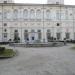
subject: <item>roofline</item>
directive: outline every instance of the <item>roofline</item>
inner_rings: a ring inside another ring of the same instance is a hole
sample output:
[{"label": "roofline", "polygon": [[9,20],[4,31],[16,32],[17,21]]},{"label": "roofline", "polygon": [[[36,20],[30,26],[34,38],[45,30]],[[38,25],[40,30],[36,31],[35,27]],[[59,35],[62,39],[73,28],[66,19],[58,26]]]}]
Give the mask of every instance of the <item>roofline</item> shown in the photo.
[{"label": "roofline", "polygon": [[33,3],[35,4],[31,3],[0,3],[0,6],[40,6],[38,5],[43,6],[44,5],[51,6],[60,7],[58,6],[65,7],[75,7],[75,5],[70,5],[58,4],[37,4]]}]

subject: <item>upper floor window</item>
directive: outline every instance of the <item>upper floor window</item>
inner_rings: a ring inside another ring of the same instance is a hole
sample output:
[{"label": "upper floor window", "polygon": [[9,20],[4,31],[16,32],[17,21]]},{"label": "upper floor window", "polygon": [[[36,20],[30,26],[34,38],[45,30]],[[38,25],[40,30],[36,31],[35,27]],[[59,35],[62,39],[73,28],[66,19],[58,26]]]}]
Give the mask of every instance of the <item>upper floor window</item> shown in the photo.
[{"label": "upper floor window", "polygon": [[7,23],[4,23],[4,26],[7,26]]},{"label": "upper floor window", "polygon": [[4,1],[4,3],[7,3],[7,1]]},{"label": "upper floor window", "polygon": [[41,19],[41,10],[39,8],[36,12],[36,17],[37,19]]},{"label": "upper floor window", "polygon": [[47,10],[46,13],[46,19],[50,19],[51,14],[50,16],[50,10]]},{"label": "upper floor window", "polygon": [[34,33],[35,31],[36,30],[31,30],[31,33]]},{"label": "upper floor window", "polygon": [[56,4],[59,4],[59,2],[56,2]]},{"label": "upper floor window", "polygon": [[60,11],[58,9],[56,12],[56,19],[59,20],[60,20]]},{"label": "upper floor window", "polygon": [[18,19],[18,11],[19,10],[15,9],[13,15],[14,13],[14,19]]},{"label": "upper floor window", "polygon": [[12,15],[10,10],[6,10],[5,8],[3,15],[3,17],[5,20],[13,18],[12,17]]},{"label": "upper floor window", "polygon": [[26,9],[23,11],[23,15],[24,19],[28,19],[28,10]]},{"label": "upper floor window", "polygon": [[4,19],[7,19],[7,10],[4,10],[4,14],[3,15]]},{"label": "upper floor window", "polygon": [[32,8],[30,11],[30,19],[35,19],[35,12]]},{"label": "upper floor window", "polygon": [[61,15],[60,16],[62,20],[65,20],[66,16],[66,14],[65,10],[61,10]]}]

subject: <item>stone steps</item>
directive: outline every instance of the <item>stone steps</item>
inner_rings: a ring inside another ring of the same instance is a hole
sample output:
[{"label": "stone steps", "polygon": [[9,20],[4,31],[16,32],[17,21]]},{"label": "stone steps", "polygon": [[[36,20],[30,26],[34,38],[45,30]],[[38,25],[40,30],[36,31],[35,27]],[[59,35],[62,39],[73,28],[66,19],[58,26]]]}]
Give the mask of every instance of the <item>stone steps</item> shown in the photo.
[{"label": "stone steps", "polygon": [[64,42],[52,42],[50,43],[40,43],[30,44],[18,43],[12,43],[8,44],[11,46],[18,47],[60,47],[65,45]]}]

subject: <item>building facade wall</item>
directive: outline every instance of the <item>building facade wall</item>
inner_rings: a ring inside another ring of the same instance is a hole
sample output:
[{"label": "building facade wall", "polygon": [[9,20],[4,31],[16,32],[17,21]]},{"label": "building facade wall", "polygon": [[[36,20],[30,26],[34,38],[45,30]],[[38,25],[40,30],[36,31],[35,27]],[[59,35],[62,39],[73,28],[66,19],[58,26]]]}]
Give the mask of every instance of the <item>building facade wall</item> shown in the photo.
[{"label": "building facade wall", "polygon": [[[18,35],[20,39],[20,42],[25,43],[26,41],[25,36],[24,38],[24,34],[25,30],[28,30],[28,40],[31,44],[32,43],[38,40],[38,30],[42,31],[41,32],[41,37],[40,41],[43,42],[48,42],[47,34],[47,30],[51,35],[51,37],[56,38],[57,40],[64,40],[64,38],[66,38],[66,33],[70,33],[67,35],[68,37],[67,39],[69,40],[73,39],[71,40],[75,40],[75,8],[73,7],[68,6],[64,6],[60,7],[61,6],[42,5],[42,4],[40,5],[23,5],[25,6],[21,5],[23,6],[19,5],[4,5],[0,6],[0,42],[7,42],[11,39],[13,42],[14,38],[14,31],[17,30],[18,30]],[[60,35],[58,35],[59,36],[61,37],[58,39],[57,38],[57,34],[59,34],[60,32]],[[35,32],[30,32],[33,31]]]}]

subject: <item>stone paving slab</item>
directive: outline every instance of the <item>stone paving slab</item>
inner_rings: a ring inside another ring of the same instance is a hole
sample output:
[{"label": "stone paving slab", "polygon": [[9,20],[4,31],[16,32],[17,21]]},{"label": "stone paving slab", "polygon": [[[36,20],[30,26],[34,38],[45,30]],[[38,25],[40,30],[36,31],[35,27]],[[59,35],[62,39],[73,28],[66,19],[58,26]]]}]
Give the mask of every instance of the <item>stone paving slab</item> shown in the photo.
[{"label": "stone paving slab", "polygon": [[20,48],[16,47],[12,47],[6,46],[8,48],[13,48],[14,50],[18,50],[19,54],[19,55],[13,58],[5,60],[0,60],[0,75],[75,75],[75,51],[70,49],[71,46],[72,48],[72,45],[66,45],[68,46],[61,47],[57,47],[51,48],[53,47],[49,48],[26,48],[18,47]]}]

